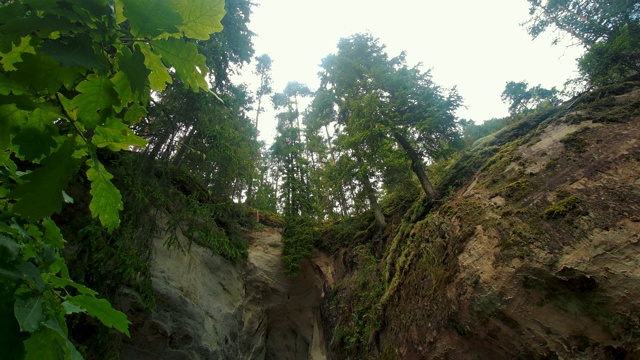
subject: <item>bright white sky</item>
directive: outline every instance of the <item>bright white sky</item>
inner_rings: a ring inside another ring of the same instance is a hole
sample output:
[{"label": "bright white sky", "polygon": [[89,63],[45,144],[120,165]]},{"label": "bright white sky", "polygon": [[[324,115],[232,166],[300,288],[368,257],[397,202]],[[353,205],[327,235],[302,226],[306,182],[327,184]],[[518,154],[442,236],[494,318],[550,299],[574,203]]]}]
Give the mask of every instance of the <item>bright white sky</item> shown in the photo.
[{"label": "bright white sky", "polygon": [[[408,65],[414,65],[421,62],[426,70],[431,68],[435,83],[447,89],[456,85],[466,107],[457,111],[459,117],[479,122],[508,115],[507,106],[499,99],[507,81],[526,81],[531,85],[562,88],[566,80],[576,77],[576,58],[582,53],[579,46],[567,48],[564,44],[552,46],[550,37],[542,37],[533,41],[520,24],[528,20],[528,2],[524,0],[315,0],[253,0],[257,4],[251,17],[250,29],[257,34],[254,40],[256,55],[267,54],[273,59],[272,75],[274,92],[282,92],[288,81],[297,81],[306,84],[314,91],[319,83],[317,75],[321,59],[336,51],[339,39],[360,32],[369,32],[387,46],[387,52],[392,57],[406,50]],[[275,134],[274,112],[270,111],[270,99],[262,99],[267,112],[260,115],[260,138],[270,144]],[[256,66],[254,61],[243,69],[242,81],[246,82],[253,92],[257,89],[259,82],[251,73]]]}]

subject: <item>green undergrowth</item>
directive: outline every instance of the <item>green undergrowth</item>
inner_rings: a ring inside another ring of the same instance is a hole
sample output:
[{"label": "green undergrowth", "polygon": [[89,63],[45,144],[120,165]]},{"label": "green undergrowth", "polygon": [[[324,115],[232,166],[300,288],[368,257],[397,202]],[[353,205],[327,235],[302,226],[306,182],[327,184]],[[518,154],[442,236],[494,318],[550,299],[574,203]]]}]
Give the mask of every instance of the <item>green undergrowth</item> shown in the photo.
[{"label": "green undergrowth", "polygon": [[520,199],[526,195],[530,189],[531,185],[531,181],[526,178],[520,178],[508,184],[500,191],[501,195],[507,198],[516,199],[514,200]]},{"label": "green undergrowth", "polygon": [[[150,161],[142,154],[128,153],[111,155],[103,160],[110,172],[116,175],[116,186],[120,189],[124,205],[120,227],[109,233],[91,216],[87,206],[87,180],[78,174],[67,191],[75,199],[74,204],[68,204],[64,218],[57,219],[65,238],[69,243],[65,256],[74,279],[90,287],[112,302],[125,289],[133,290],[142,309],[149,311],[155,308],[155,300],[151,282],[150,265],[154,241],[161,236],[165,239],[164,245],[179,252],[187,252],[194,242],[231,261],[237,261],[246,257],[248,244],[245,239],[245,231],[258,225],[251,210],[231,202],[218,200],[191,175],[179,169],[170,168]],[[101,353],[118,358],[120,338],[111,337],[108,331],[89,322],[80,315],[71,319],[70,334],[80,344],[80,350],[87,355]],[[179,240],[180,232],[189,240],[185,244]]]},{"label": "green undergrowth", "polygon": [[319,249],[331,254],[345,248],[353,248],[370,242],[377,232],[372,212],[367,211],[361,215],[322,222],[317,220],[298,216],[284,217],[281,221],[282,226],[283,252],[282,258],[286,274],[295,275],[300,267],[300,261],[311,256],[314,249]]},{"label": "green undergrowth", "polygon": [[576,196],[567,194],[559,198],[559,200],[544,210],[542,214],[542,218],[549,220],[561,218],[566,216],[570,213],[578,210],[581,203],[581,200]]},{"label": "green undergrowth", "polygon": [[375,231],[375,222],[372,212],[366,212],[356,216],[344,218],[333,221],[328,221],[322,224],[321,228],[321,232],[315,243],[316,247],[330,253],[334,253],[343,248],[354,248],[359,245],[365,244],[373,238]]},{"label": "green undergrowth", "polygon": [[384,293],[385,287],[381,279],[377,260],[365,246],[359,246],[354,251],[354,260],[359,271],[355,277],[336,287],[336,295],[341,299],[341,303],[348,303],[355,304],[344,317],[335,331],[334,341],[347,358],[355,358],[359,355],[368,353],[369,344],[375,341],[375,336],[380,329],[383,316],[383,310],[379,300]]},{"label": "green undergrowth", "polygon": [[640,86],[640,80],[636,77],[622,82],[610,85],[604,86],[583,95],[576,99],[573,105],[577,111],[571,117],[571,122],[576,123],[583,121],[591,120],[595,122],[625,122],[636,116],[640,115],[640,99],[637,98],[629,99],[625,96],[632,91],[637,91]]},{"label": "green undergrowth", "polygon": [[[346,358],[357,358],[362,355],[372,359],[382,355],[384,351],[378,352],[378,341],[385,317],[390,308],[397,306],[403,290],[409,280],[416,272],[420,273],[420,297],[436,300],[439,289],[444,285],[451,272],[451,258],[462,250],[465,240],[474,233],[476,225],[484,220],[482,207],[467,199],[445,201],[443,206],[433,211],[433,205],[424,199],[418,199],[404,215],[391,232],[384,253],[381,258],[374,256],[372,243],[358,245],[348,252],[349,263],[353,263],[354,272],[334,287],[339,309],[338,326],[334,335],[334,341],[340,349],[340,354]],[[465,219],[463,226],[450,222],[452,218]],[[413,313],[409,308],[404,313],[411,317]]]},{"label": "green undergrowth", "polygon": [[318,225],[315,220],[299,216],[285,217],[283,231],[282,235],[283,247],[282,259],[286,274],[290,275],[294,275],[299,271],[301,260],[310,257],[313,251],[315,242],[318,237],[320,230]]},{"label": "green undergrowth", "polygon": [[282,228],[284,225],[284,217],[279,214],[267,211],[253,209],[251,211],[253,216],[255,216],[257,222],[262,225],[267,227],[274,228]]}]

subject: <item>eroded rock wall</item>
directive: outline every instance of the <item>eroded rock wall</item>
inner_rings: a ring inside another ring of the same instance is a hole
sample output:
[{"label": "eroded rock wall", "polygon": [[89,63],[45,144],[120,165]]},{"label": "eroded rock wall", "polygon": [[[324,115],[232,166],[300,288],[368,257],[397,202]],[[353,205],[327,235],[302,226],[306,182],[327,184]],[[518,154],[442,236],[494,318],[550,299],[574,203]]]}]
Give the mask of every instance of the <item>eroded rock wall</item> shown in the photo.
[{"label": "eroded rock wall", "polygon": [[167,249],[164,245],[165,239],[159,238],[154,242],[154,256],[151,268],[152,281],[156,299],[156,309],[150,313],[139,309],[135,294],[130,293],[121,295],[119,303],[132,322],[130,339],[123,340],[122,358],[134,360],[183,359],[326,359],[323,334],[319,313],[324,277],[319,267],[307,259],[302,265],[300,273],[294,277],[285,276],[280,258],[282,244],[278,232],[272,230],[251,235],[248,260],[235,265],[195,243],[189,247],[187,239],[179,234],[178,239],[187,250]]},{"label": "eroded rock wall", "polygon": [[372,246],[343,250],[336,265],[335,305],[330,309],[337,320],[329,349],[335,358],[438,359],[640,359],[640,104],[640,83],[630,83],[589,94],[564,108],[541,111],[493,136],[491,141],[476,148],[459,160],[478,167],[460,188],[431,210],[423,203],[417,202],[407,213],[393,216],[380,240],[385,242],[383,254],[376,254]]},{"label": "eroded rock wall", "polygon": [[[243,319],[245,290],[243,278],[243,268],[213,254],[209,250],[195,244],[184,253],[177,249],[167,249],[164,245],[165,239],[159,238],[154,241],[154,255],[151,271],[153,287],[156,298],[156,310],[149,313],[135,309],[135,301],[125,299],[123,308],[132,322],[131,330],[131,338],[124,341],[122,359],[219,359],[234,358],[239,350]],[[185,238],[178,239],[189,248]]]},{"label": "eroded rock wall", "polygon": [[[298,274],[292,277],[284,275],[284,268],[280,259],[282,248],[279,234],[272,232],[253,235],[248,259],[245,279],[247,290],[244,329],[243,334],[247,337],[246,344],[258,344],[258,348],[244,347],[249,352],[241,352],[241,359],[326,359],[319,311],[324,280],[323,272],[313,261],[304,260]],[[322,259],[323,255],[317,252],[316,257]],[[264,341],[250,341],[258,337]]]}]

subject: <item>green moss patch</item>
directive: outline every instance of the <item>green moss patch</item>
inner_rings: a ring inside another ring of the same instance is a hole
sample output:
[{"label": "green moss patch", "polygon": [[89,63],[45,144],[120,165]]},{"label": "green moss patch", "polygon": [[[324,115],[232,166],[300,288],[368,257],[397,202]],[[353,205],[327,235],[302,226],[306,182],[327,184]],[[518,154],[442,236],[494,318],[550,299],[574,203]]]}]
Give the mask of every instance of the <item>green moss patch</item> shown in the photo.
[{"label": "green moss patch", "polygon": [[567,216],[571,212],[578,209],[581,201],[577,196],[573,195],[565,198],[558,201],[543,211],[542,216],[544,219],[548,220],[561,218]]},{"label": "green moss patch", "polygon": [[527,178],[521,178],[508,184],[504,187],[500,193],[503,197],[514,199],[520,199],[525,196],[529,189],[530,189],[531,183]]},{"label": "green moss patch", "polygon": [[583,153],[586,151],[588,144],[586,140],[583,137],[579,136],[589,129],[586,127],[585,129],[569,134],[562,139],[561,142],[564,146],[566,150],[576,153]]}]

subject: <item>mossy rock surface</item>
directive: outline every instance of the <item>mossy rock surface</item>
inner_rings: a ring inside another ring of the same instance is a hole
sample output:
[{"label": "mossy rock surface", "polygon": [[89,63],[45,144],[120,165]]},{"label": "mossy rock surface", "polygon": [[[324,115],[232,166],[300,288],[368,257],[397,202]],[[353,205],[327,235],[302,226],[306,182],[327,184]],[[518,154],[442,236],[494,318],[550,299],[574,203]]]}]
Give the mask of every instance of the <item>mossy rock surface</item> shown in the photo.
[{"label": "mossy rock surface", "polygon": [[[375,311],[383,317],[359,337],[357,351],[346,353],[335,346],[332,350],[338,357],[380,358],[394,348],[394,358],[467,358],[490,359],[532,358],[638,358],[640,338],[640,276],[636,276],[640,261],[637,256],[640,230],[640,115],[637,104],[640,99],[640,81],[599,89],[553,109],[545,109],[529,115],[478,142],[445,164],[431,168],[435,186],[446,195],[439,203],[426,206],[421,199],[397,215],[380,237],[367,239],[362,232],[356,244],[373,248],[384,244],[382,256],[375,256],[379,264],[366,272],[380,274],[380,278],[368,279],[367,286],[385,289],[381,293],[367,291],[379,301],[359,299],[357,279],[362,279],[366,271],[357,265],[343,268],[339,290],[338,319],[343,319],[373,304],[383,305]],[[338,327],[347,325],[344,321],[338,320]]]}]

